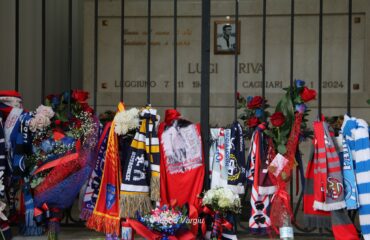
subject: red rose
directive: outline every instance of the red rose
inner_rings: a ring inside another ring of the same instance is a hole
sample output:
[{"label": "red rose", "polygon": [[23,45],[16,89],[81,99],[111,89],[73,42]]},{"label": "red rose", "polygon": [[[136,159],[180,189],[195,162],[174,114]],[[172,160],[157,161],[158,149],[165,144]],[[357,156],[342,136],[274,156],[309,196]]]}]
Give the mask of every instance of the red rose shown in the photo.
[{"label": "red rose", "polygon": [[85,91],[79,90],[73,90],[72,94],[72,98],[79,102],[83,102],[87,100],[89,95],[89,93]]},{"label": "red rose", "polygon": [[307,102],[311,100],[315,99],[316,95],[316,91],[312,89],[308,89],[307,87],[304,87],[300,94],[301,99],[305,102]]},{"label": "red rose", "polygon": [[258,125],[259,123],[259,121],[257,117],[254,116],[250,118],[247,120],[247,126],[250,128],[252,128]]},{"label": "red rose", "polygon": [[236,98],[239,99],[240,99],[240,93],[238,92],[236,92]]},{"label": "red rose", "polygon": [[46,98],[47,99],[50,101],[52,100],[55,95],[51,94],[49,95],[47,95]]},{"label": "red rose", "polygon": [[93,113],[94,111],[89,105],[89,104],[85,102],[81,102],[79,103],[83,111],[86,112]]},{"label": "red rose", "polygon": [[271,114],[270,120],[273,126],[278,127],[282,126],[285,122],[285,117],[282,112],[275,112],[272,116]]},{"label": "red rose", "polygon": [[263,103],[263,98],[260,96],[255,96],[247,103],[247,107],[250,109],[255,109],[261,107]]},{"label": "red rose", "polygon": [[57,119],[59,120],[55,120],[55,125],[59,126],[60,124],[61,126],[61,120]]}]

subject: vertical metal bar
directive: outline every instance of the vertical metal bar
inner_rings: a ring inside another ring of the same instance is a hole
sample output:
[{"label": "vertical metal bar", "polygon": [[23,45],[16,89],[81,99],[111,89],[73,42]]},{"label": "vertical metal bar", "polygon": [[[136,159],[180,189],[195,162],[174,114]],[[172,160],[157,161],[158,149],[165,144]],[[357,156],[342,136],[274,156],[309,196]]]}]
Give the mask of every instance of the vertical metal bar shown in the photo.
[{"label": "vertical metal bar", "polygon": [[19,89],[19,17],[20,19],[19,12],[19,0],[16,0],[15,3],[15,90],[18,91]]},{"label": "vertical metal bar", "polygon": [[177,107],[177,7],[177,0],[174,0],[174,38],[174,109],[178,108]]},{"label": "vertical metal bar", "polygon": [[99,6],[98,1],[100,0],[95,0],[94,3],[94,87],[93,85],[94,91],[94,98],[93,103],[94,109],[96,112],[97,108],[97,93],[98,73],[98,8]]},{"label": "vertical metal bar", "polygon": [[239,0],[235,0],[235,50],[234,59],[235,57],[234,66],[234,96],[233,94],[234,100],[234,121],[238,120],[237,119],[237,100],[236,96],[238,89],[238,54],[239,38],[238,34],[239,24]]},{"label": "vertical metal bar", "polygon": [[295,5],[294,7],[295,0],[291,0],[291,31],[290,48],[290,86],[293,86],[294,76],[293,78],[294,72],[294,27],[295,9]]},{"label": "vertical metal bar", "polygon": [[[201,52],[201,106],[200,110],[202,135],[203,140],[204,154],[204,158],[207,159],[209,158],[209,129],[210,95],[210,8],[210,0],[202,0],[202,30],[201,37],[202,35]],[[205,160],[205,171],[204,188],[209,190],[209,161]]]},{"label": "vertical metal bar", "polygon": [[147,12],[148,10],[147,17],[147,104],[150,104],[151,97],[150,94],[151,94],[150,90],[150,75],[151,65],[150,67],[151,59],[151,0],[148,0],[148,7]]},{"label": "vertical metal bar", "polygon": [[120,76],[120,101],[123,102],[123,97],[124,79],[124,25],[124,20],[125,12],[124,14],[125,8],[125,1],[123,0],[121,0],[121,53],[120,51],[121,57]]},{"label": "vertical metal bar", "polygon": [[41,102],[44,103],[45,95],[46,76],[46,33],[46,0],[42,0],[42,44],[42,67],[41,88]]},{"label": "vertical metal bar", "polygon": [[323,30],[323,0],[320,0],[320,4],[319,23],[319,52],[318,71],[318,96],[319,94],[318,101],[318,118],[321,119],[322,109],[322,50]]},{"label": "vertical metal bar", "polygon": [[266,79],[265,75],[266,71],[266,50],[266,13],[266,0],[263,0],[263,23],[262,44],[262,63],[263,67],[262,76],[262,97],[265,98],[265,85]]},{"label": "vertical metal bar", "polygon": [[[72,0],[69,0],[68,3],[68,72],[69,76],[68,87],[69,95],[71,96],[72,90],[72,23],[73,19],[72,6]],[[71,97],[70,97],[69,96],[68,107],[69,113],[71,110],[71,101],[70,103]]]},{"label": "vertical metal bar", "polygon": [[351,80],[352,60],[352,16],[352,0],[349,0],[348,3],[348,47],[348,75],[347,94],[347,114],[351,115]]},{"label": "vertical metal bar", "polygon": [[[290,89],[294,88],[293,87],[293,80],[294,64],[293,66],[294,60],[294,17],[294,0],[291,0],[291,23],[290,21],[291,25],[291,29],[290,35],[291,33],[290,44]],[[293,180],[291,180],[290,183],[290,193],[291,197],[290,200],[290,204],[293,210]],[[291,176],[293,176],[293,170],[291,170]],[[296,176],[296,181],[298,181],[297,177],[299,176]],[[291,93],[292,95],[292,90]]]}]

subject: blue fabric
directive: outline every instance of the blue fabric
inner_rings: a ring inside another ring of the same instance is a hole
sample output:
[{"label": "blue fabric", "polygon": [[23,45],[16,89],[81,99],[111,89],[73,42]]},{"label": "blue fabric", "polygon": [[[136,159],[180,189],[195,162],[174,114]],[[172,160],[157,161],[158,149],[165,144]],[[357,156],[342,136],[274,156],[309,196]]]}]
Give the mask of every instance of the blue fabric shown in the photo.
[{"label": "blue fabric", "polygon": [[25,171],[25,166],[24,159],[25,155],[32,154],[32,140],[31,135],[29,132],[29,123],[33,116],[29,113],[22,113],[13,130],[11,134],[11,139],[10,137],[13,152],[12,154],[13,158],[11,159],[13,172],[17,175]]},{"label": "blue fabric", "polygon": [[[365,240],[370,240],[370,218],[361,218],[362,215],[366,215],[370,214],[370,204],[367,204],[367,202],[362,202],[361,199],[365,200],[367,198],[365,194],[368,194],[368,189],[370,189],[370,144],[368,128],[368,124],[364,120],[360,119],[352,118],[346,115],[343,122],[342,131],[345,138],[348,143],[349,151],[352,155],[353,161],[355,161],[355,169],[356,177],[357,181],[362,183],[358,186],[359,201],[360,206],[359,210],[361,230]],[[369,174],[362,174],[365,172],[369,172]]]},{"label": "blue fabric", "polygon": [[358,195],[358,191],[357,187],[355,174],[352,155],[348,147],[347,141],[345,136],[343,136],[342,142],[343,148],[343,152],[339,152],[339,156],[342,163],[342,169],[344,180],[344,190],[346,205],[347,209],[350,210],[357,209],[359,206]]},{"label": "blue fabric", "polygon": [[246,180],[246,165],[245,148],[245,144],[243,134],[242,127],[239,122],[234,122],[231,128],[231,136],[230,161],[235,161],[231,165],[235,168],[230,167],[230,163],[228,165],[229,172],[228,181],[228,186],[235,186],[235,189],[243,188],[243,190],[240,189],[237,193],[242,194],[244,193],[244,189],[243,184]]},{"label": "blue fabric", "polygon": [[43,228],[39,226],[38,227],[36,223],[34,220],[34,202],[30,191],[30,187],[29,183],[27,179],[25,179],[25,183],[23,188],[24,198],[24,202],[26,210],[25,213],[25,221],[23,225],[21,226],[20,231],[24,236],[39,236],[43,234]]}]

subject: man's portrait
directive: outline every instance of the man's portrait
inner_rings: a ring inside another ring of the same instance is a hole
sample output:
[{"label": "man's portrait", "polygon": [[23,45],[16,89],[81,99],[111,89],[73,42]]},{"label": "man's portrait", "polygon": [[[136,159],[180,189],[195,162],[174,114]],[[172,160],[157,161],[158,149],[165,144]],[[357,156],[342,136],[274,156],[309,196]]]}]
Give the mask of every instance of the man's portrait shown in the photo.
[{"label": "man's portrait", "polygon": [[[237,49],[239,55],[240,51],[240,23],[239,21],[238,27],[238,31],[236,31],[236,26],[235,21],[215,21],[214,28],[214,53],[217,54],[235,54],[235,49]],[[236,42],[236,38],[238,39]]]}]

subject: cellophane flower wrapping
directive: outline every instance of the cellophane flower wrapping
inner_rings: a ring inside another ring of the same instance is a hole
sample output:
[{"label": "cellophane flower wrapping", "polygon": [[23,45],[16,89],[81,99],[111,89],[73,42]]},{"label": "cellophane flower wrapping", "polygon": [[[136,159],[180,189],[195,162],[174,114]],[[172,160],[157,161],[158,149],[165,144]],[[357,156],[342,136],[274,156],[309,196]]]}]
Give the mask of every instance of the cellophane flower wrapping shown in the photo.
[{"label": "cellophane flower wrapping", "polygon": [[176,234],[180,229],[185,228],[189,220],[188,221],[187,211],[184,206],[181,210],[181,208],[170,208],[165,205],[163,207],[152,210],[149,214],[142,216],[139,213],[137,217],[139,222],[140,222],[144,225],[149,229],[153,231],[157,231],[166,236],[172,236]]}]

